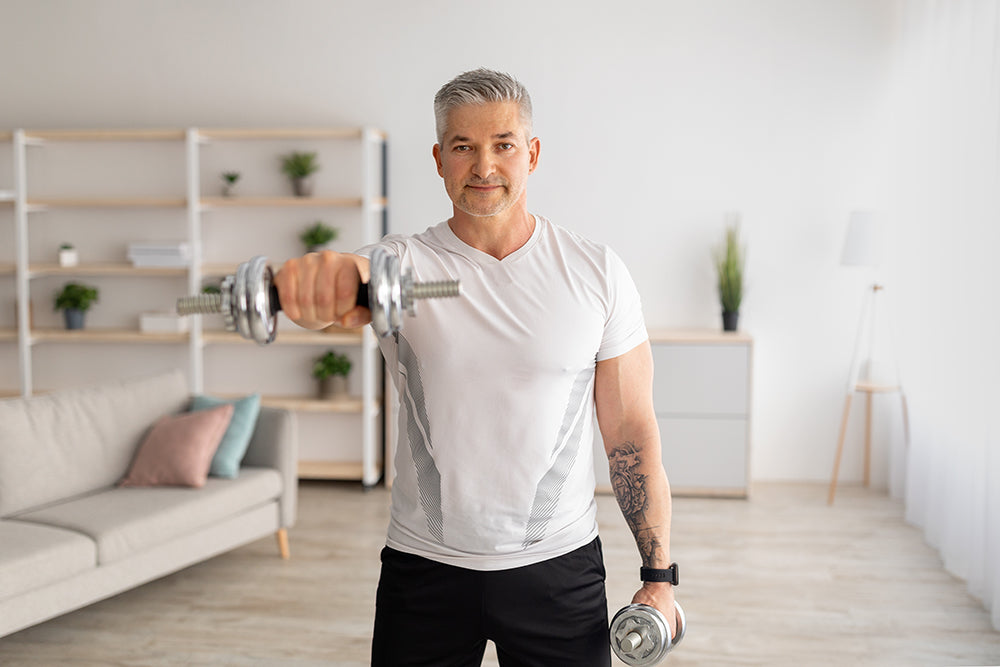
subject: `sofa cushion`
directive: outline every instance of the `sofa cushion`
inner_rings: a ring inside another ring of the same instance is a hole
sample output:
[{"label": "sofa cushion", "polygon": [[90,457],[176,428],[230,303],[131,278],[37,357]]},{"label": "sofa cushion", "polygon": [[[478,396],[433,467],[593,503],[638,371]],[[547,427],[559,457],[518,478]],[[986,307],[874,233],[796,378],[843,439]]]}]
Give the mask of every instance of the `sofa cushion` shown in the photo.
[{"label": "sofa cushion", "polygon": [[206,481],[213,456],[220,443],[233,415],[233,405],[225,404],[208,410],[161,417],[154,425],[140,446],[127,475],[121,482],[122,486],[141,487],[171,485],[201,488]]},{"label": "sofa cushion", "polygon": [[210,477],[202,488],[168,487],[139,488],[117,487],[19,515],[17,519],[76,531],[93,538],[97,545],[98,564],[104,565],[146,550],[273,500],[281,494],[282,482],[277,470],[260,468],[242,468],[240,478],[233,481]]},{"label": "sofa cushion", "polygon": [[232,479],[238,476],[240,464],[244,458],[255,429],[260,409],[260,395],[256,393],[233,401],[202,395],[194,396],[190,409],[195,411],[208,409],[228,403],[234,407],[233,417],[221,442],[213,457],[209,473],[210,475]]},{"label": "sofa cushion", "polygon": [[181,412],[189,401],[184,375],[179,370],[170,373],[139,380],[111,382],[95,387],[66,390],[40,396],[0,401],[0,517],[111,486],[124,475],[144,434],[156,420],[164,414]]},{"label": "sofa cushion", "polygon": [[0,600],[14,596],[54,582],[66,579],[95,567],[97,559],[95,542],[82,534],[49,526],[32,524],[14,520],[0,520]]}]

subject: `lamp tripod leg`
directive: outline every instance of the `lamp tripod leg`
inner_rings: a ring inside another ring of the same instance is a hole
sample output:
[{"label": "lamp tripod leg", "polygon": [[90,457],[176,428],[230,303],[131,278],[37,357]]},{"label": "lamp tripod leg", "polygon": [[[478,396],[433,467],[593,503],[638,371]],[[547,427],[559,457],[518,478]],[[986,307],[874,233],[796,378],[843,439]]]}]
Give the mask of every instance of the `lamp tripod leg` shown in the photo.
[{"label": "lamp tripod leg", "polygon": [[852,399],[852,393],[847,393],[841,423],[832,477],[828,497],[828,505],[832,505],[834,501],[838,477],[846,435],[846,432]]}]

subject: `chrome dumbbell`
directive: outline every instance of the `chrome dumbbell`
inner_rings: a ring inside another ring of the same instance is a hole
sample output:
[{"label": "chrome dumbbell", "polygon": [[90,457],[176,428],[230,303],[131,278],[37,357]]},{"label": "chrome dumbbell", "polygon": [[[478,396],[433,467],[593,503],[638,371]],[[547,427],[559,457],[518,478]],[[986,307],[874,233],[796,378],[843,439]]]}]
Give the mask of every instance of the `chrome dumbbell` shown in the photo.
[{"label": "chrome dumbbell", "polygon": [[[264,256],[258,256],[238,266],[236,273],[223,279],[219,294],[207,294],[178,298],[176,308],[179,315],[221,313],[225,319],[226,329],[237,333],[264,346],[273,341],[277,332],[277,312],[281,310],[279,295],[273,281],[273,273]],[[370,309],[373,329],[381,337],[386,337],[402,329],[403,314],[415,315],[415,302],[420,299],[459,296],[460,286],[458,281],[414,283],[409,271],[401,274],[397,257],[380,248],[375,248],[370,257],[370,282],[360,284],[356,304]]]},{"label": "chrome dumbbell", "polygon": [[675,608],[678,621],[678,631],[676,637],[671,636],[670,627],[662,613],[654,607],[642,604],[631,604],[619,610],[612,620],[609,631],[612,649],[620,660],[631,667],[645,667],[655,665],[683,639],[686,628],[686,620],[682,607],[675,601]]}]

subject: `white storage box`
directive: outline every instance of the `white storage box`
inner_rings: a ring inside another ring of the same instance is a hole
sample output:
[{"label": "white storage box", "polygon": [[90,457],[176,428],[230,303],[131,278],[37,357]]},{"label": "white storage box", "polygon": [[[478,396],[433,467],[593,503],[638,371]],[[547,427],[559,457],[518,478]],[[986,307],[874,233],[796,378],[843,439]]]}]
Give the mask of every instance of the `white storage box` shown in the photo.
[{"label": "white storage box", "polygon": [[140,330],[144,333],[183,333],[189,331],[189,318],[181,316],[175,313],[164,312],[160,313],[142,313],[140,316]]},{"label": "white storage box", "polygon": [[191,257],[190,244],[186,242],[133,242],[128,245],[127,257],[136,267],[186,267],[190,265]]}]

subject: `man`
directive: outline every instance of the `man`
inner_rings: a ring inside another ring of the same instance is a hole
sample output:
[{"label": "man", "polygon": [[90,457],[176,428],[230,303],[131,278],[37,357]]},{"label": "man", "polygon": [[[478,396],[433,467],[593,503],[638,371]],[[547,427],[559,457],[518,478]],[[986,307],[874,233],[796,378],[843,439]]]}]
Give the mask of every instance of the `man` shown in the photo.
[{"label": "man", "polygon": [[[614,491],[647,568],[668,569],[671,502],[651,395],[652,361],[637,292],[621,260],[611,251],[528,212],[525,183],[539,163],[540,141],[531,134],[531,101],[522,85],[507,74],[480,69],[457,76],[434,97],[438,140],[432,155],[453,206],[453,217],[416,236],[388,236],[380,243],[413,271],[415,280],[460,279],[464,295],[457,299],[422,302],[419,317],[406,320],[403,331],[381,344],[400,396],[399,433],[390,522],[377,595],[372,658],[373,665],[479,665],[488,639],[495,643],[501,665],[610,665],[603,559],[597,532],[592,453],[594,407],[609,457]],[[356,254],[316,253],[286,263],[275,279],[286,315],[302,326],[317,328],[335,323],[352,328],[371,321],[369,311],[354,304],[359,282],[367,277],[369,247]],[[632,600],[660,608],[676,630],[671,582],[645,582]]]}]

